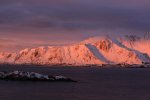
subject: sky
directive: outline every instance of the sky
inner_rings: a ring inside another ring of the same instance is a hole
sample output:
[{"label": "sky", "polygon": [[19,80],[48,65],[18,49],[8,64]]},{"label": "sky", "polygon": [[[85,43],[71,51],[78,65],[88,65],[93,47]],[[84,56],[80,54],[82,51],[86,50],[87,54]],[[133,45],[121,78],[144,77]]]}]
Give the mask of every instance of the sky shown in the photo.
[{"label": "sky", "polygon": [[109,35],[132,34],[139,34],[141,35],[145,33],[150,31],[150,0],[0,0],[0,51],[11,51],[13,52],[25,48],[30,47],[53,45],[63,45],[75,43],[94,36],[100,35],[104,35],[109,34]]}]

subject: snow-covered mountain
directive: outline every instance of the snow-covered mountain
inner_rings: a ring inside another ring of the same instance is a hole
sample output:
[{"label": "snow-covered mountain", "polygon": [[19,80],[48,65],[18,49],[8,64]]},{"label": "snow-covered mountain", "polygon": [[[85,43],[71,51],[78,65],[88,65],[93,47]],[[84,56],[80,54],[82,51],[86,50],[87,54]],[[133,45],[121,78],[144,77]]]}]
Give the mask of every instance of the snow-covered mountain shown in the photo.
[{"label": "snow-covered mountain", "polygon": [[144,39],[140,37],[136,36],[127,36],[114,38],[109,36],[105,36],[101,37],[94,37],[81,42],[77,44],[65,46],[57,46],[41,47],[30,49],[26,49],[19,51],[21,52],[13,53],[7,53],[1,52],[0,55],[0,63],[20,64],[51,64],[57,64],[76,65],[80,65],[99,64],[97,65],[106,64],[115,64],[122,63],[133,64],[150,63],[150,44],[149,46],[150,40],[148,39]]}]

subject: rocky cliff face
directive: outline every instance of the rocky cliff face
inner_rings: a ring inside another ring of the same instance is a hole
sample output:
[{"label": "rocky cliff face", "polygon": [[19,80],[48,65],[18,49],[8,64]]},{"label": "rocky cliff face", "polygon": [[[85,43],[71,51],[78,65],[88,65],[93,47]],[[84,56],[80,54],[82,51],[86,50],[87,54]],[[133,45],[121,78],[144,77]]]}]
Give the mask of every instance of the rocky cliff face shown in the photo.
[{"label": "rocky cliff face", "polygon": [[111,64],[122,63],[133,64],[150,63],[150,44],[149,46],[150,41],[148,40],[143,40],[139,38],[135,37],[112,38],[111,38],[107,36],[108,37],[97,37],[91,38],[82,42],[81,43],[68,46],[59,46],[61,47],[55,46],[45,47],[41,47],[30,49],[25,49],[19,52],[15,53],[0,53],[0,63],[23,64],[58,64],[79,65],[96,64],[100,65],[101,64]]}]

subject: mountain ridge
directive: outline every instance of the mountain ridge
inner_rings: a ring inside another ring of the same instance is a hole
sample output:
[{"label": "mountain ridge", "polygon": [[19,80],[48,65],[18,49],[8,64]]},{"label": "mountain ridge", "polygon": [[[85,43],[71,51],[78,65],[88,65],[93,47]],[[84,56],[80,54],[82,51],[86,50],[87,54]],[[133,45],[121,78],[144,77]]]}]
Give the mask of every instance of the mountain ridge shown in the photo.
[{"label": "mountain ridge", "polygon": [[121,37],[117,38],[112,37],[108,36],[97,36],[99,37],[94,37],[81,42],[80,43],[66,46],[51,46],[45,47],[43,46],[35,48],[29,49],[27,48],[19,52],[13,53],[7,53],[1,52],[0,55],[0,62],[1,64],[5,63],[14,64],[38,64],[42,65],[47,64],[49,65],[54,64],[76,65],[90,65],[97,64],[95,65],[110,64],[117,64],[122,63],[131,64],[135,64],[150,63],[150,46],[148,45],[150,41],[149,40],[145,40],[136,36]]}]

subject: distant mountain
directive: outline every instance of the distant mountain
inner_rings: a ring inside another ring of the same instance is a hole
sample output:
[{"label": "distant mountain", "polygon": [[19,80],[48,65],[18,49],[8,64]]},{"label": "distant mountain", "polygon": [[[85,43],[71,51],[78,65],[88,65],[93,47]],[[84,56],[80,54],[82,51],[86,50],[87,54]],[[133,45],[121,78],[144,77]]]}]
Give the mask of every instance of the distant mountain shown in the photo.
[{"label": "distant mountain", "polygon": [[47,64],[51,65],[52,64],[57,64],[76,65],[89,65],[95,64],[99,65],[104,64],[115,64],[122,63],[131,64],[135,64],[150,63],[150,40],[148,39],[144,39],[144,37],[140,37],[133,35],[126,35],[128,36],[114,38],[114,37],[107,36],[99,37],[94,37],[81,42],[77,44],[65,46],[57,46],[41,47],[30,49],[28,49],[28,48],[16,53],[3,53],[5,52],[0,53],[0,63],[20,64],[41,64],[39,65]]}]

